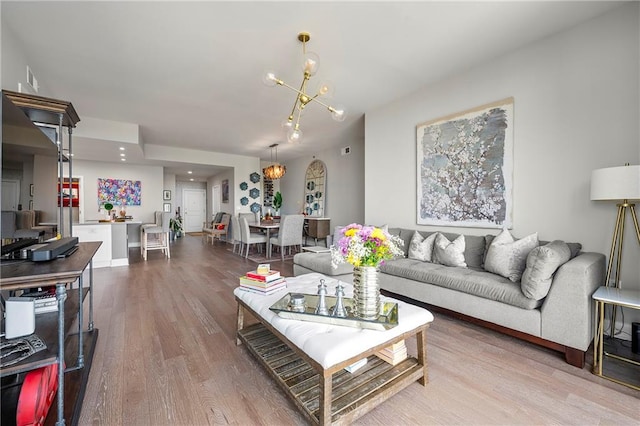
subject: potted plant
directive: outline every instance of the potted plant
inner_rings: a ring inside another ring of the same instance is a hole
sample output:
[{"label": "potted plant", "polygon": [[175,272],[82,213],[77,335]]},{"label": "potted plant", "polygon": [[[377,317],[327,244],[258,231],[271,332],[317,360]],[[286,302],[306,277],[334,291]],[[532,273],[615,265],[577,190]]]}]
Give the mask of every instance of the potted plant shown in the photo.
[{"label": "potted plant", "polygon": [[276,216],[280,216],[279,211],[282,206],[282,194],[278,191],[277,191],[274,196],[273,202],[273,206],[276,211]]},{"label": "potted plant", "polygon": [[104,207],[107,212],[107,216],[110,220],[111,218],[111,211],[112,211],[114,207],[113,204],[109,203],[105,203],[104,206]]},{"label": "potted plant", "polygon": [[182,236],[183,231],[181,217],[177,215],[176,216],[175,218],[171,218],[169,223],[170,233],[170,239],[173,240],[177,237],[178,238]]}]

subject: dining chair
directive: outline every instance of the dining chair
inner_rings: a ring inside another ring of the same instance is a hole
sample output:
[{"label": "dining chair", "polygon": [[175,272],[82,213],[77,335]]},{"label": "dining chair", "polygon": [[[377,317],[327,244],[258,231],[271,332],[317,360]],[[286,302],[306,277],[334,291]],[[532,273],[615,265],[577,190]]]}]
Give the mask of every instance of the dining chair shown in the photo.
[{"label": "dining chair", "polygon": [[240,225],[239,219],[237,216],[233,215],[230,220],[231,220],[231,241],[233,245],[233,249],[232,252],[235,253],[236,249],[236,245],[240,247],[239,254],[241,254],[242,249],[242,245]]},{"label": "dining chair", "polygon": [[251,244],[258,244],[258,250],[261,251],[261,244],[266,244],[267,240],[266,236],[260,233],[254,233],[250,232],[249,224],[245,216],[239,218],[241,233],[241,239],[243,246],[242,248],[246,247],[246,253],[245,258],[248,258],[248,256]]},{"label": "dining chair", "polygon": [[[284,252],[286,247],[289,247],[289,251],[291,254],[291,246],[300,246],[300,251],[302,246],[303,235],[304,215],[286,215],[281,217],[278,235],[270,238],[270,245],[271,249],[275,245],[280,247],[282,261],[284,258]],[[271,257],[271,253],[268,253],[268,257]]]}]

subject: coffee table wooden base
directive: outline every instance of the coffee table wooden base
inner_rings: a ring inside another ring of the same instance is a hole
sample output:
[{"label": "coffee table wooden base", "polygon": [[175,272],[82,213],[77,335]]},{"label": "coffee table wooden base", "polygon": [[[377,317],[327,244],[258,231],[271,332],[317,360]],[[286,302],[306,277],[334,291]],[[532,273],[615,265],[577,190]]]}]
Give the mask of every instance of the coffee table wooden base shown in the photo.
[{"label": "coffee table wooden base", "polygon": [[[415,381],[425,385],[427,381],[426,346],[426,325],[403,335],[375,348],[369,348],[356,357],[326,369],[310,358],[267,323],[259,323],[243,328],[244,309],[260,321],[260,317],[241,301],[237,299],[238,303],[238,344],[244,343],[248,349],[260,362],[311,423],[323,425],[349,423],[368,412]],[[372,354],[395,342],[413,336],[417,337],[418,349],[418,358],[410,357],[393,367]],[[366,356],[368,360],[366,365],[352,374],[343,369]]]}]

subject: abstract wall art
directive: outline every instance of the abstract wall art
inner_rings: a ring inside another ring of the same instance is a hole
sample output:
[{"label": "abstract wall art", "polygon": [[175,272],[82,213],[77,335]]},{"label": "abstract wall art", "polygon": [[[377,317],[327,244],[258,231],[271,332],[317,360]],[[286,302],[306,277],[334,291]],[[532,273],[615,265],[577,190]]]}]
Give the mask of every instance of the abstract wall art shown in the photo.
[{"label": "abstract wall art", "polygon": [[417,223],[423,225],[455,226],[493,228],[508,228],[512,227],[513,149],[513,97],[417,125]]},{"label": "abstract wall art", "polygon": [[137,206],[141,205],[141,181],[137,181],[106,178],[98,178],[98,205],[100,206],[106,203],[110,203],[114,205]]}]

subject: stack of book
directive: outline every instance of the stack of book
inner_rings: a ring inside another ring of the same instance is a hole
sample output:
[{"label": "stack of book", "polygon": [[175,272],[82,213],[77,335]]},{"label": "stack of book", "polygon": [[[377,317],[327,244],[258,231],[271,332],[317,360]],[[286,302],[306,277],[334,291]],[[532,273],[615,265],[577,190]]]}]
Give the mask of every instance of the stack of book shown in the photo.
[{"label": "stack of book", "polygon": [[389,363],[392,365],[395,365],[406,359],[408,355],[406,345],[404,340],[400,341],[387,347],[376,353],[376,356]]},{"label": "stack of book", "polygon": [[260,273],[256,270],[245,273],[245,275],[239,278],[241,289],[247,291],[265,295],[270,295],[286,287],[286,282],[284,277],[281,277],[279,271],[272,270]]}]

